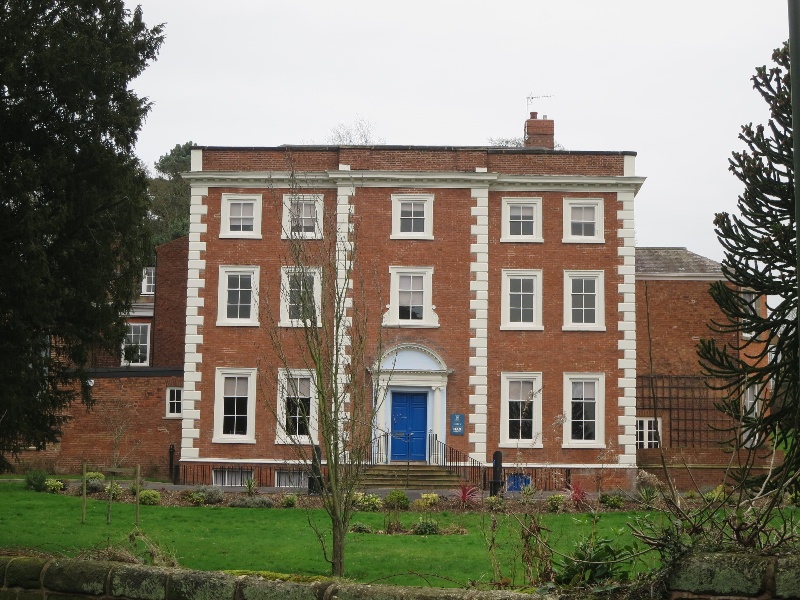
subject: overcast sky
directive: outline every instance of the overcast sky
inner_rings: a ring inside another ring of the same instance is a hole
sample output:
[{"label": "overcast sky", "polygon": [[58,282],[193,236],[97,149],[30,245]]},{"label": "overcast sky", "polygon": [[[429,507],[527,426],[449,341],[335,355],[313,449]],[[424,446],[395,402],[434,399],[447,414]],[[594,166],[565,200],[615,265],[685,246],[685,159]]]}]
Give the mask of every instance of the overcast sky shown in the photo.
[{"label": "overcast sky", "polygon": [[529,109],[554,119],[556,140],[569,150],[632,150],[638,152],[637,174],[648,177],[636,200],[636,237],[639,246],[681,246],[717,260],[723,258],[711,225],[715,211],[733,211],[742,186],[726,169],[742,123],[767,121],[766,107],[749,82],[756,66],[769,64],[772,50],[789,37],[785,0],[577,0],[473,1],[195,0],[140,0],[147,24],[165,23],[166,40],[157,61],[133,85],[154,104],[139,139],[137,154],[150,166],[176,144],[271,146],[289,143],[324,143],[333,126],[360,118],[373,122],[375,134],[389,144],[448,145],[485,145],[490,137],[520,136]]}]

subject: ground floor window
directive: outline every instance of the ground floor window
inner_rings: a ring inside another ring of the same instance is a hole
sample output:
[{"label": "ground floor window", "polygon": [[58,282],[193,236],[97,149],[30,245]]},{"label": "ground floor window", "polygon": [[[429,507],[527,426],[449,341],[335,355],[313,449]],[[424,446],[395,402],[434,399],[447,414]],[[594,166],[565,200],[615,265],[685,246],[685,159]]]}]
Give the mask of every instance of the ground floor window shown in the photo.
[{"label": "ground floor window", "polygon": [[244,486],[246,481],[253,479],[253,469],[223,468],[221,469],[213,469],[212,482],[214,486]]},{"label": "ground floor window", "polygon": [[661,420],[657,418],[636,418],[636,448],[659,448],[661,436]]},{"label": "ground floor window", "polygon": [[276,473],[276,487],[283,488],[304,488],[308,487],[308,472],[301,470],[278,470]]}]

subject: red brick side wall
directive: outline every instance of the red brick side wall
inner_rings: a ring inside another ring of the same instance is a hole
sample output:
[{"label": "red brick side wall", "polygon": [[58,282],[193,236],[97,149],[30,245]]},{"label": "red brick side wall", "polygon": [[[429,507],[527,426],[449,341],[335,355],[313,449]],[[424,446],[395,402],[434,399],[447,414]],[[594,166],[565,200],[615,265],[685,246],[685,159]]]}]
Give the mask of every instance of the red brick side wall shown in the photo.
[{"label": "red brick side wall", "polygon": [[153,331],[151,335],[152,345],[151,365],[166,367],[183,366],[184,360],[185,325],[187,282],[188,237],[183,237],[157,247],[156,288]]}]

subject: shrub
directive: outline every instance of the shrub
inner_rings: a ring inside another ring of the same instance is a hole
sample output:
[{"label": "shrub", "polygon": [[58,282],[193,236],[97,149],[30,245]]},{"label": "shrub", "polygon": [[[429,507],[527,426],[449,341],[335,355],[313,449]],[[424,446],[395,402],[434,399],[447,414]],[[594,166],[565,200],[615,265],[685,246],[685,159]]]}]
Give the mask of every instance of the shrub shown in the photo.
[{"label": "shrub", "polygon": [[40,470],[31,470],[26,475],[26,488],[38,492],[43,492],[47,490],[46,484],[47,476],[47,472]]},{"label": "shrub", "polygon": [[46,490],[50,493],[58,493],[64,489],[64,482],[60,480],[53,478],[47,478],[45,481],[45,486]]},{"label": "shrub", "polygon": [[161,501],[161,496],[159,492],[155,490],[144,489],[139,492],[139,503],[143,505],[152,506],[160,505]]},{"label": "shrub", "polygon": [[594,585],[610,579],[617,581],[626,581],[629,577],[628,567],[633,553],[630,548],[619,548],[614,546],[611,538],[599,538],[593,533],[576,543],[573,553],[565,557],[562,563],[557,565],[555,583],[573,586],[584,584]]},{"label": "shrub", "polygon": [[422,493],[420,499],[421,503],[428,506],[432,506],[438,503],[439,499],[438,494],[434,493],[426,493],[428,494]]},{"label": "shrub", "polygon": [[720,483],[715,489],[705,493],[702,496],[706,503],[720,502],[726,499],[726,494],[724,486]]},{"label": "shrub", "polygon": [[373,529],[369,525],[362,522],[353,522],[350,527],[350,531],[354,533],[367,533],[365,534],[373,533]]},{"label": "shrub", "polygon": [[195,506],[201,506],[205,504],[205,494],[199,491],[195,491],[185,495],[188,502]]},{"label": "shrub", "polygon": [[587,494],[582,488],[579,482],[576,482],[570,485],[567,485],[567,490],[569,493],[571,502],[572,502],[575,508],[580,508],[586,503],[587,499]]},{"label": "shrub", "polygon": [[505,503],[504,499],[500,496],[488,496],[484,501],[486,507],[489,511],[494,512],[501,512],[504,508]]},{"label": "shrub", "polygon": [[298,497],[294,494],[288,494],[283,497],[281,504],[282,508],[293,508],[296,506]]},{"label": "shrub", "polygon": [[138,490],[140,496],[142,491],[144,491],[144,487],[145,483],[141,480],[137,481],[133,480],[128,488],[130,495],[135,496]]},{"label": "shrub", "polygon": [[256,495],[257,491],[257,486],[255,481],[252,477],[245,480],[244,484],[247,496],[252,496]]},{"label": "shrub", "polygon": [[480,490],[478,488],[473,486],[468,481],[461,481],[458,491],[456,489],[456,498],[463,509],[464,508],[476,500]]},{"label": "shrub", "polygon": [[123,491],[122,487],[116,482],[113,482],[106,485],[104,489],[105,493],[109,496],[112,501],[116,501],[120,499],[122,495]]},{"label": "shrub", "polygon": [[547,507],[549,512],[557,513],[562,511],[564,507],[565,501],[565,496],[562,494],[553,494],[546,499]]},{"label": "shrub", "polygon": [[104,474],[100,472],[95,472],[89,471],[86,473],[86,477],[87,481],[90,480],[96,480],[103,481],[105,480],[105,476]]},{"label": "shrub", "polygon": [[609,494],[601,493],[599,497],[599,503],[603,506],[610,509],[619,509],[623,508],[625,503],[624,499],[621,495],[617,494]]},{"label": "shrub", "polygon": [[693,490],[687,490],[683,495],[683,497],[687,500],[694,500],[698,498],[699,497],[697,493]]},{"label": "shrub", "polygon": [[382,505],[381,499],[375,494],[356,492],[353,497],[354,508],[359,511],[366,512],[374,512],[379,511]]},{"label": "shrub", "polygon": [[224,494],[221,488],[212,486],[200,486],[194,490],[204,495],[204,504],[213,505],[222,503],[224,499]]},{"label": "shrub", "polygon": [[438,535],[441,531],[438,521],[425,517],[421,517],[412,527],[412,533],[415,535]]},{"label": "shrub", "polygon": [[649,507],[653,505],[657,498],[658,492],[656,488],[649,486],[643,486],[638,489],[637,496],[637,501],[643,505]]},{"label": "shrub", "polygon": [[246,494],[242,496],[237,496],[231,501],[230,506],[236,508],[273,508],[273,502],[268,496],[259,496],[255,495],[251,496]]},{"label": "shrub", "polygon": [[104,479],[94,478],[87,478],[86,483],[86,489],[88,493],[93,493],[102,492],[105,490],[105,486]]},{"label": "shrub", "polygon": [[410,501],[406,493],[401,490],[391,490],[383,500],[383,504],[386,509],[395,510],[408,510],[410,506]]}]

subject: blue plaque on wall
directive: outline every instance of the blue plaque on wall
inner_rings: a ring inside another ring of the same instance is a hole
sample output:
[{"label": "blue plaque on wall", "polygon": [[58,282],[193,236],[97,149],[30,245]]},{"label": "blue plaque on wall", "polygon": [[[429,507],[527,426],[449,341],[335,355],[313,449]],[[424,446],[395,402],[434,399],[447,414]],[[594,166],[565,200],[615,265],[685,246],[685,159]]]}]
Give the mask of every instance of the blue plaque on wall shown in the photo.
[{"label": "blue plaque on wall", "polygon": [[450,435],[459,436],[464,436],[465,420],[465,414],[450,414]]}]

